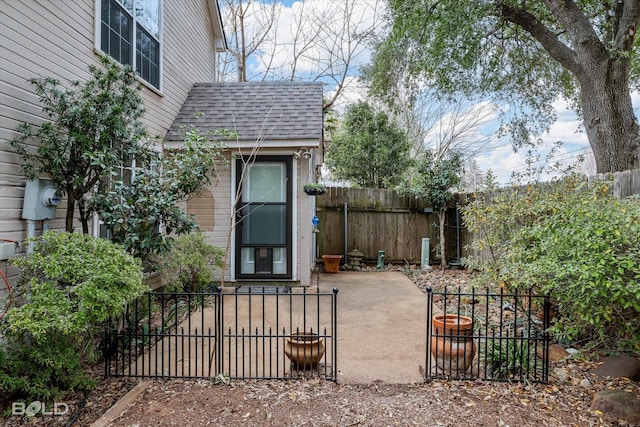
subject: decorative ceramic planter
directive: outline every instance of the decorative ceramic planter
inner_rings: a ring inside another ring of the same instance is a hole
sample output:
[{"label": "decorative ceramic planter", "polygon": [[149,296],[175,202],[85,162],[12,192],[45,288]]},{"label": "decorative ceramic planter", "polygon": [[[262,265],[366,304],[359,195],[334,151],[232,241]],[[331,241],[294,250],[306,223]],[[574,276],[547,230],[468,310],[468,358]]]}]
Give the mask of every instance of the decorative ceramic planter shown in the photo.
[{"label": "decorative ceramic planter", "polygon": [[291,337],[287,338],[284,351],[286,355],[297,369],[310,369],[316,367],[319,362],[322,358],[325,352],[325,348],[323,340],[317,335],[307,331],[291,333]]},{"label": "decorative ceramic planter", "polygon": [[432,317],[433,330],[431,341],[431,352],[435,360],[438,367],[444,371],[452,373],[461,373],[466,371],[470,367],[475,356],[475,346],[473,338],[473,319],[466,316],[460,316],[452,314],[440,314]]},{"label": "decorative ceramic planter", "polygon": [[338,273],[339,267],[340,262],[342,258],[342,255],[323,255],[322,257],[324,264],[325,268],[325,272],[330,273]]}]

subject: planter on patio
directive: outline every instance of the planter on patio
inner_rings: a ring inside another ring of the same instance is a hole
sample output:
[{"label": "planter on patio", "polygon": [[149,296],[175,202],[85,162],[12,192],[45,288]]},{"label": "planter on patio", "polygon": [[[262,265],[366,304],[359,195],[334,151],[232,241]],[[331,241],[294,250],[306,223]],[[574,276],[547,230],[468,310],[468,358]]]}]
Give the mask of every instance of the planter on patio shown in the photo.
[{"label": "planter on patio", "polygon": [[452,314],[439,314],[432,317],[433,329],[433,334],[431,338],[431,352],[435,359],[437,366],[441,369],[453,373],[461,373],[466,371],[470,367],[475,355],[475,346],[473,338],[473,319],[469,317]]},{"label": "planter on patio", "polygon": [[305,332],[295,332],[287,339],[284,351],[286,355],[297,369],[310,369],[316,367],[319,362],[322,358],[325,352],[324,340],[314,333],[303,331]]},{"label": "planter on patio", "polygon": [[325,268],[325,272],[330,273],[337,273],[339,269],[339,265],[342,258],[342,255],[323,255],[322,257],[324,264]]}]

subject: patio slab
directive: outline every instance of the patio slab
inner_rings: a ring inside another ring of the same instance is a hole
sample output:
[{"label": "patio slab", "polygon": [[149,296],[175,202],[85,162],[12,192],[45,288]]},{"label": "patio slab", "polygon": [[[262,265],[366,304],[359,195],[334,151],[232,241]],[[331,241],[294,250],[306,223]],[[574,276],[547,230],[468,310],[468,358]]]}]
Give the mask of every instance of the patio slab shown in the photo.
[{"label": "patio slab", "polygon": [[338,382],[348,384],[367,384],[375,382],[396,383],[415,383],[424,381],[423,373],[425,362],[426,340],[426,296],[404,274],[397,272],[340,272],[336,274],[325,273],[320,275],[319,286],[321,292],[329,292],[333,287],[338,287],[338,353],[337,357],[338,375]]},{"label": "patio slab", "polygon": [[[337,382],[345,384],[369,384],[377,382],[400,384],[409,384],[423,382],[426,347],[426,296],[404,274],[397,272],[340,272],[336,274],[323,273],[317,278],[320,293],[331,293],[334,287],[338,287],[337,304]],[[175,338],[168,337],[159,341],[153,355],[147,354],[134,361],[134,372],[140,369],[148,375],[210,376],[214,360],[212,350],[214,343],[201,332],[214,328],[216,313],[213,307],[206,307],[204,312],[198,310],[178,326],[191,337],[179,343]],[[273,296],[258,297],[252,304],[247,293],[241,292],[236,297],[225,299],[224,312],[225,323],[249,331],[281,331],[284,326],[290,330],[305,330],[316,323],[317,309],[322,310],[322,324],[311,329],[330,328],[330,306],[315,307],[313,303],[302,309],[300,294],[291,301],[286,297],[276,304]],[[254,373],[259,376],[289,368],[283,351],[284,339],[271,341],[259,352],[259,362],[246,368],[257,369]],[[242,344],[240,350],[226,345],[223,357],[226,362],[225,369],[237,369],[237,351],[253,351]],[[288,316],[290,312],[299,313],[307,311],[307,316],[295,315],[290,326]],[[233,293],[233,287],[224,291]],[[316,291],[314,286],[306,292]]]}]

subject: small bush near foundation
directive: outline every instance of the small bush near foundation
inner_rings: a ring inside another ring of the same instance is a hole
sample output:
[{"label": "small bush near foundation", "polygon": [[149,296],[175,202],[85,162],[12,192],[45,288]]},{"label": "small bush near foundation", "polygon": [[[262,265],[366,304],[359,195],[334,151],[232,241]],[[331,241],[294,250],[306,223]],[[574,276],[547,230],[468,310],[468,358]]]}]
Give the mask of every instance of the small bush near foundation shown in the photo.
[{"label": "small bush near foundation", "polygon": [[124,252],[123,248],[106,240],[75,233],[50,231],[35,241],[34,253],[14,259],[13,263],[21,269],[21,276],[14,290],[17,306],[10,309],[0,323],[0,335],[4,336],[0,344],[0,391],[17,398],[34,399],[51,399],[64,390],[85,389],[91,385],[88,374],[83,370],[83,365],[96,360],[102,325],[113,316],[121,313],[126,304],[144,293],[147,287],[143,285],[140,262]]}]

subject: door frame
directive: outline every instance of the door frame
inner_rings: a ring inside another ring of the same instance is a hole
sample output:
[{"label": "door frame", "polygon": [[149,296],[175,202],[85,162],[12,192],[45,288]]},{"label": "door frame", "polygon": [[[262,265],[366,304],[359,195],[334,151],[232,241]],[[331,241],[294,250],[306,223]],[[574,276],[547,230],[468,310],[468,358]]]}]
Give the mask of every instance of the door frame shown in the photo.
[{"label": "door frame", "polygon": [[[238,155],[233,164],[232,195],[238,195],[236,206],[232,206],[231,212],[235,219],[242,199],[242,172],[244,167],[263,162],[280,162],[285,164],[286,184],[286,233],[284,246],[276,245],[271,247],[285,247],[287,251],[286,262],[286,274],[251,274],[241,273],[241,253],[242,247],[241,240],[242,236],[241,229],[242,225],[234,220],[232,239],[232,245],[233,261],[231,266],[232,280],[241,281],[275,281],[280,280],[287,281],[294,280],[295,276],[294,268],[297,257],[297,249],[293,237],[296,227],[296,215],[295,184],[297,179],[293,161],[291,155],[267,155],[245,156]],[[268,244],[261,247],[270,247]],[[233,204],[237,200],[231,200]]]}]

